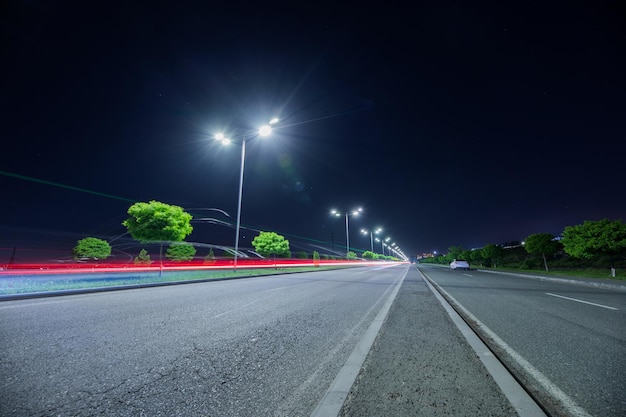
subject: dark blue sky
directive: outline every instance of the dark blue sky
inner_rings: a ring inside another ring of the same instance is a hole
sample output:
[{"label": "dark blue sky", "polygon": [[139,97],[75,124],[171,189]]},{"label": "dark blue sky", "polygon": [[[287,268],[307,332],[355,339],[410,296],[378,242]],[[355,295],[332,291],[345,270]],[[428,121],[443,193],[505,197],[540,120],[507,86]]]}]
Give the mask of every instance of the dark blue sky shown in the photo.
[{"label": "dark blue sky", "polygon": [[[7,39],[2,68],[2,129],[0,247],[18,247],[26,236],[109,237],[120,236],[130,201],[156,200],[191,208],[221,208],[236,217],[240,147],[221,148],[210,138],[223,129],[235,138],[277,115],[281,121],[271,138],[250,140],[247,149],[242,224],[336,244],[345,244],[345,223],[328,215],[330,209],[364,208],[363,217],[351,219],[351,246],[367,250],[370,240],[357,232],[362,227],[381,226],[409,254],[519,240],[533,233],[560,233],[565,226],[603,218],[626,219],[624,159],[626,152],[626,30],[624,8],[601,2],[524,2],[513,6],[491,1],[477,4],[447,1],[367,5],[327,3],[251,6],[233,2],[221,6],[206,2],[150,2],[143,5],[109,3],[9,2],[2,12],[3,37]],[[197,222],[188,240],[233,245],[232,229]],[[245,233],[241,245],[248,245],[254,233]]]}]

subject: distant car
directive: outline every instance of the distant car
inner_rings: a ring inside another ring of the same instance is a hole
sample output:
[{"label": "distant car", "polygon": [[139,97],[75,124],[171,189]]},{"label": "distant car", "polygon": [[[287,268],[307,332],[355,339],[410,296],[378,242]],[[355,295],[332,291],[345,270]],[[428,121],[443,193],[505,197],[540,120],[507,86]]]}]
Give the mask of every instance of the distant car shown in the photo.
[{"label": "distant car", "polygon": [[464,260],[460,260],[454,259],[450,264],[450,268],[453,270],[460,269],[469,270],[470,266],[468,262]]}]

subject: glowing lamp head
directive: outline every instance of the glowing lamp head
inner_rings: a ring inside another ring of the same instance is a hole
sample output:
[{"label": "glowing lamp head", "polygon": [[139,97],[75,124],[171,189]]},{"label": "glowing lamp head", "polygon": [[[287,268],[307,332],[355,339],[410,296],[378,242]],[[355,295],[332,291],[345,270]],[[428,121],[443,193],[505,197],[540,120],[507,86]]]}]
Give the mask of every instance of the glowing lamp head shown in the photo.
[{"label": "glowing lamp head", "polygon": [[260,136],[265,137],[270,135],[272,131],[272,129],[270,125],[269,124],[261,127],[258,132]]},{"label": "glowing lamp head", "polygon": [[228,145],[231,142],[230,139],[225,137],[224,134],[220,133],[219,133],[215,135],[215,139],[219,141],[224,145]]}]

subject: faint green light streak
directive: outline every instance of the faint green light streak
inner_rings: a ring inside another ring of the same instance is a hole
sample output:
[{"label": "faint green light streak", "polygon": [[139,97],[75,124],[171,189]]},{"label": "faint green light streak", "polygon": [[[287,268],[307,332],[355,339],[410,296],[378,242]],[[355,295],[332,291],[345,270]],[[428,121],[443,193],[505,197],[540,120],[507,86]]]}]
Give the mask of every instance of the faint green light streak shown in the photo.
[{"label": "faint green light streak", "polygon": [[9,177],[16,178],[27,181],[49,185],[57,187],[81,192],[105,197],[124,201],[134,203],[138,201],[118,196],[103,193],[91,190],[58,183],[46,180],[35,178],[13,173],[2,171],[0,169],[0,174]]},{"label": "faint green light streak", "polygon": [[[114,199],[132,203],[138,202],[138,200],[131,199],[82,188],[50,181],[17,174],[0,170],[0,175],[19,179],[66,189]],[[307,237],[276,231],[288,237],[291,237],[300,239],[307,241],[323,244],[327,244],[329,243],[320,240],[308,238]],[[241,227],[252,231],[271,230],[274,228],[260,228],[259,226],[241,225]],[[193,213],[189,213],[197,217]],[[223,223],[229,223],[228,221]]]}]

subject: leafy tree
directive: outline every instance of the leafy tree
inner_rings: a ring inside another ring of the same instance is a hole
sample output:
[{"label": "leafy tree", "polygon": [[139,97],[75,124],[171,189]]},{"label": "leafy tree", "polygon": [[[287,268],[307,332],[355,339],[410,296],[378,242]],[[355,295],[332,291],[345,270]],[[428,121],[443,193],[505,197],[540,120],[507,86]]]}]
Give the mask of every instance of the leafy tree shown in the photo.
[{"label": "leafy tree", "polygon": [[313,251],[312,257],[314,262],[314,265],[318,266],[319,264],[320,259],[320,255],[317,251]]},{"label": "leafy tree", "polygon": [[457,259],[461,259],[466,260],[469,262],[472,260],[473,252],[472,250],[463,250],[460,254],[460,258]]},{"label": "leafy tree", "polygon": [[296,257],[299,259],[308,259],[308,255],[307,252],[303,251],[299,251]]},{"label": "leafy tree", "polygon": [[449,261],[452,261],[454,259],[464,259],[460,256],[464,251],[463,247],[457,246],[452,246],[448,248],[448,253],[447,258],[448,256]]},{"label": "leafy tree", "polygon": [[493,264],[494,268],[496,265],[502,258],[504,254],[503,250],[500,246],[493,244],[488,244],[481,249],[481,254],[487,264]]},{"label": "leafy tree", "polygon": [[547,256],[552,257],[558,252],[561,246],[559,242],[556,240],[554,235],[547,233],[540,233],[528,236],[525,240],[524,249],[530,254],[534,254],[536,255],[541,254],[543,258],[545,270],[549,271],[547,260]]},{"label": "leafy tree", "polygon": [[354,260],[358,259],[357,254],[355,252],[351,251],[350,250],[347,254],[347,259],[350,260]]},{"label": "leafy tree", "polygon": [[111,245],[106,241],[98,238],[88,237],[78,241],[77,246],[73,248],[74,259],[87,258],[96,260],[99,259],[105,259],[111,255]]},{"label": "leafy tree", "polygon": [[284,238],[285,237],[274,232],[264,232],[262,231],[253,239],[252,244],[255,248],[256,252],[265,257],[275,256],[283,256],[290,257],[291,253],[289,249],[289,241]]},{"label": "leafy tree", "polygon": [[150,256],[145,249],[141,249],[138,256],[134,258],[134,263],[137,264],[150,264],[151,262]]},{"label": "leafy tree", "polygon": [[192,260],[196,253],[196,249],[191,243],[185,242],[173,242],[168,248],[166,252],[166,257],[173,261],[183,261]]},{"label": "leafy tree", "polygon": [[178,242],[183,240],[192,232],[193,228],[190,224],[192,216],[184,211],[181,207],[167,204],[156,201],[150,201],[149,203],[139,202],[132,205],[128,210],[129,218],[122,223],[128,230],[133,238],[141,242],[167,241],[174,242]]},{"label": "leafy tree", "polygon": [[365,251],[362,256],[364,259],[368,259],[371,260],[375,259],[375,253],[371,251]]},{"label": "leafy tree", "polygon": [[596,221],[586,221],[581,225],[569,226],[564,229],[561,242],[566,253],[576,258],[589,259],[597,258],[602,255],[609,255],[612,263],[615,255],[622,254],[626,249],[626,226],[621,220],[611,221],[607,219]]}]

